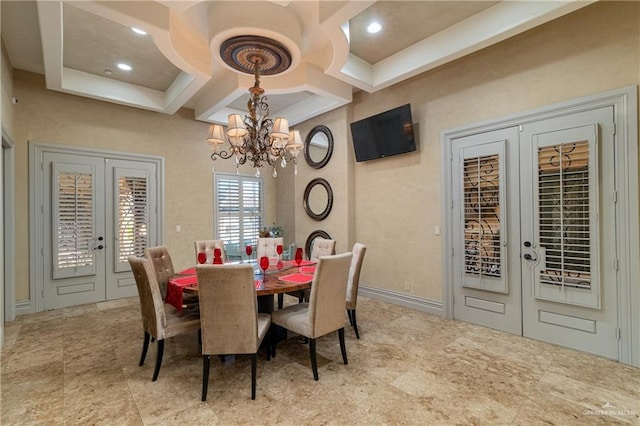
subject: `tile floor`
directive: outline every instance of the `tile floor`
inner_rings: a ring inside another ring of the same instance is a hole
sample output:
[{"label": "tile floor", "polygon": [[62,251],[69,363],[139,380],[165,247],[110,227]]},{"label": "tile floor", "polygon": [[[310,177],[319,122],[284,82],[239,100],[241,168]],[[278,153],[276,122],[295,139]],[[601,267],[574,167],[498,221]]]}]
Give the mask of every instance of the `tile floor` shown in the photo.
[{"label": "tile floor", "polygon": [[307,347],[296,335],[278,346],[278,355],[268,363],[262,353],[258,365],[257,400],[250,400],[250,363],[246,355],[212,363],[208,400],[200,402],[202,365],[196,334],[169,339],[165,346],[165,357],[158,382],[151,382],[156,347],[152,344],[144,367],[138,367],[142,336],[137,298],[131,298],[23,316],[5,326],[5,344],[1,356],[1,425],[45,424],[50,425],[100,424],[113,425],[187,425],[274,424],[373,425],[378,424],[445,425],[451,424],[526,425],[640,424],[640,370],[593,356],[361,297],[358,310],[361,339],[356,341],[352,328],[346,330],[349,365],[342,365],[336,333],[318,340],[319,382],[312,380]]}]

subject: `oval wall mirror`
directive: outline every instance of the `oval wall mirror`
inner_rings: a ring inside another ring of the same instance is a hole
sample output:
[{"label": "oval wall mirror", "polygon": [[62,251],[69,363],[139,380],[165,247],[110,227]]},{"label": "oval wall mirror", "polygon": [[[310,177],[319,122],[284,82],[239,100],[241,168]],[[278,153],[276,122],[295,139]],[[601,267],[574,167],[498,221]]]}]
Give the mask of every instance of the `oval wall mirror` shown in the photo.
[{"label": "oval wall mirror", "polygon": [[316,169],[322,168],[327,164],[331,157],[333,152],[334,143],[332,134],[328,127],[323,125],[317,125],[308,134],[305,140],[304,147],[304,153],[305,159],[309,166]]},{"label": "oval wall mirror", "polygon": [[303,198],[303,207],[308,216],[317,221],[325,219],[329,214],[332,208],[333,200],[333,193],[330,184],[324,178],[314,178],[306,187]]},{"label": "oval wall mirror", "polygon": [[305,244],[305,250],[306,258],[309,260],[312,249],[314,240],[319,237],[321,238],[328,239],[332,239],[330,235],[326,232],[321,230],[316,230],[312,232],[311,232],[308,237]]}]

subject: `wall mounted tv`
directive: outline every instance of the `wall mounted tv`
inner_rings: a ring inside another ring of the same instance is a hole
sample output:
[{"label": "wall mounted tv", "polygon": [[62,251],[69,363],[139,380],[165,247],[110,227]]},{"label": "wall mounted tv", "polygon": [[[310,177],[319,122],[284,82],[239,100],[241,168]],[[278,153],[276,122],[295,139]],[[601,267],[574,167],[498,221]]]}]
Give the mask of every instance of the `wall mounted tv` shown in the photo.
[{"label": "wall mounted tv", "polygon": [[415,151],[416,147],[414,136],[410,104],[406,104],[350,124],[355,153],[356,161],[360,162]]}]

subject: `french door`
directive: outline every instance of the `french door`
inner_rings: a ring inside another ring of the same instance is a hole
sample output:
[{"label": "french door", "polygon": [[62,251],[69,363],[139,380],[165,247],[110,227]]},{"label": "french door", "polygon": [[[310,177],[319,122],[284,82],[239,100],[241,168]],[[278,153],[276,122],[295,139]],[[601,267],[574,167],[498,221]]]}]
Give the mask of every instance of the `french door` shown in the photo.
[{"label": "french door", "polygon": [[601,108],[498,130],[459,138],[452,141],[453,238],[454,317],[509,332],[612,358],[618,360],[618,299],[615,266],[616,252],[615,189],[615,156],[613,107]]},{"label": "french door", "polygon": [[44,150],[41,155],[41,173],[36,190],[40,198],[42,223],[39,235],[42,241],[41,266],[43,310],[137,295],[137,289],[126,258],[131,255],[141,256],[145,247],[158,244],[158,163],[154,161],[131,160],[120,158],[109,158],[102,155],[85,155],[66,152]]}]

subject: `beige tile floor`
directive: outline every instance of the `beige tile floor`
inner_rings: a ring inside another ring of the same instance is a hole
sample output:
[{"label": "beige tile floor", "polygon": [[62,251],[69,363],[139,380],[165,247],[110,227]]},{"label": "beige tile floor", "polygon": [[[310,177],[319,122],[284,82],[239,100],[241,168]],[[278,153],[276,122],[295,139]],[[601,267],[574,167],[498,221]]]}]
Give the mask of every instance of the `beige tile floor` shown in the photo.
[{"label": "beige tile floor", "polygon": [[208,400],[200,402],[202,363],[195,334],[167,340],[164,359],[158,382],[150,382],[156,353],[153,344],[143,367],[138,366],[142,337],[137,298],[131,298],[23,316],[5,326],[5,343],[1,359],[1,421],[2,425],[147,424],[184,425],[276,424],[371,425],[378,424],[445,425],[451,424],[526,425],[640,424],[640,370],[608,360],[457,321],[450,320],[367,298],[360,298],[358,310],[361,339],[356,341],[352,328],[346,330],[349,365],[342,365],[336,333],[318,341],[319,382],[312,380],[307,347],[296,335],[278,346],[277,357],[268,362],[261,355],[258,367],[257,400],[250,400],[250,363],[246,355],[212,363]]}]

